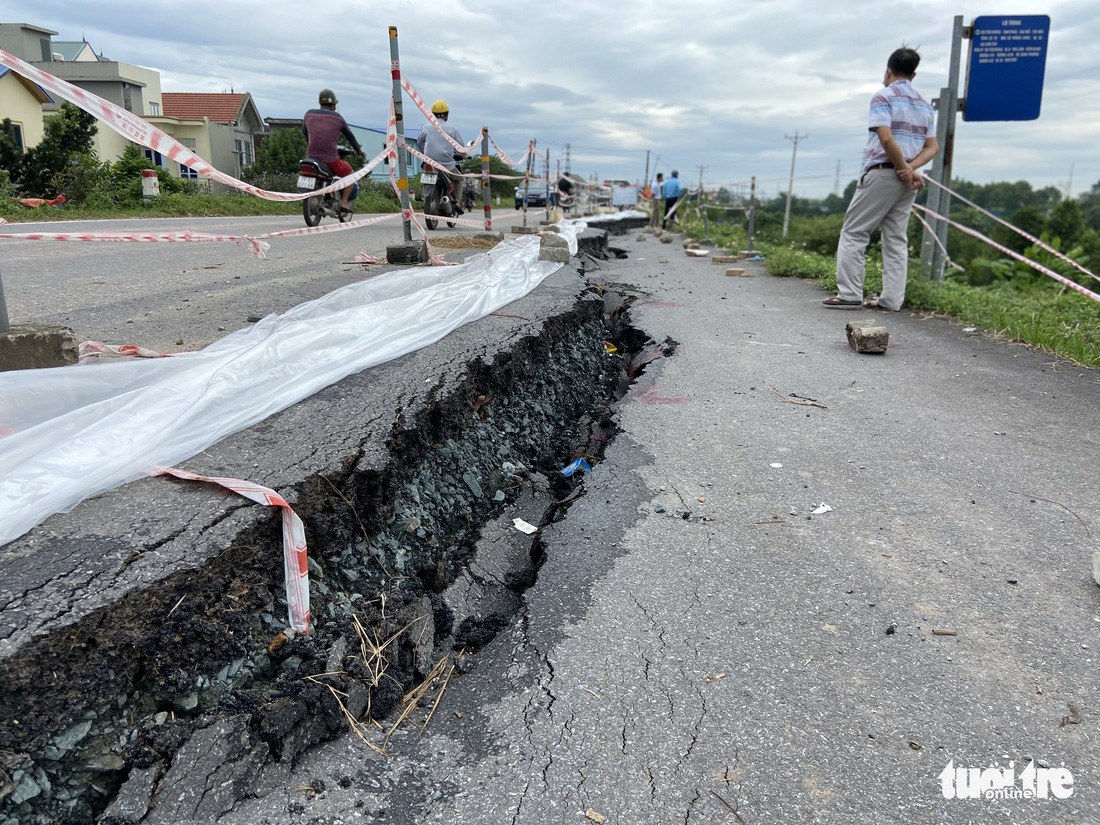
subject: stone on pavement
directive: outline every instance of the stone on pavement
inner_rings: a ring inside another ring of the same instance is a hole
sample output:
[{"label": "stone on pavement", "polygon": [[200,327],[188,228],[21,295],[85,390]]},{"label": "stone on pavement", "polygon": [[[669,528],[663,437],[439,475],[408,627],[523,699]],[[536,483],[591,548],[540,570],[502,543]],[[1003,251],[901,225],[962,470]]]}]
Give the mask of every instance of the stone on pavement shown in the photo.
[{"label": "stone on pavement", "polygon": [[427,247],[423,241],[412,241],[387,247],[387,261],[392,264],[405,264],[426,263],[428,259]]},{"label": "stone on pavement", "polygon": [[885,353],[888,347],[889,335],[885,327],[876,321],[851,321],[846,326],[846,332],[849,345],[858,352],[867,353]]}]

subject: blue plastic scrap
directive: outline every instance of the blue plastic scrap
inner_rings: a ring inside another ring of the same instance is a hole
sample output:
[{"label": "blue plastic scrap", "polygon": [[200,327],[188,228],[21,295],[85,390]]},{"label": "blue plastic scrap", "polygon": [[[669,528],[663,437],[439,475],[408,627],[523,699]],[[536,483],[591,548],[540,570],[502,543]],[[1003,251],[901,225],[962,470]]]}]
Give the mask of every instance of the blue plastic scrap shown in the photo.
[{"label": "blue plastic scrap", "polygon": [[567,477],[573,475],[578,469],[590,473],[592,469],[588,463],[582,458],[578,459],[561,470],[562,475]]}]

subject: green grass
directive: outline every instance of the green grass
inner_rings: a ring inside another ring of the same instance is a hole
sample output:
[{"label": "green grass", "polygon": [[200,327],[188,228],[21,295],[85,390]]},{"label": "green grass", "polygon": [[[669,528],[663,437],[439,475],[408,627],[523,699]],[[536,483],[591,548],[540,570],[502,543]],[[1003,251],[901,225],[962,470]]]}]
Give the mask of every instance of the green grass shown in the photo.
[{"label": "green grass", "polygon": [[[949,278],[943,282],[931,282],[919,278],[917,262],[911,259],[911,270],[907,285],[906,308],[946,316],[1006,338],[1022,342],[1034,348],[1062,356],[1079,365],[1100,368],[1100,303],[1049,279],[1029,277],[1006,281],[989,286],[972,286]],[[779,245],[754,244],[765,258],[767,270],[771,275],[815,280],[824,291],[836,292],[835,258]],[[746,249],[747,239],[741,227],[711,227],[710,235],[720,246],[732,249]],[[868,255],[865,288],[867,295],[881,290],[882,261]],[[703,237],[703,223],[693,219],[688,222],[687,233],[696,238]]]}]

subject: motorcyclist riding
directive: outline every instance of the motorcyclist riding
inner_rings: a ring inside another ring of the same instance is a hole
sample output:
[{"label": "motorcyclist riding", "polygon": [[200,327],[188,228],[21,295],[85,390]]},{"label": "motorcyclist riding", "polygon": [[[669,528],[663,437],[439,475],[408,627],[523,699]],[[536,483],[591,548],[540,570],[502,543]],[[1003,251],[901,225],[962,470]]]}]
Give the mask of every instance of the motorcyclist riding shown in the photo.
[{"label": "motorcyclist riding", "polygon": [[[456,208],[461,212],[463,178],[457,171],[456,155],[460,160],[466,153],[456,149],[429,123],[421,131],[418,140],[420,152],[445,167],[451,199]],[[459,144],[465,145],[457,129],[447,124],[449,113],[449,107],[445,100],[435,100],[432,106],[432,114],[443,123],[443,130]]]},{"label": "motorcyclist riding", "polygon": [[[344,135],[359,156],[364,156],[362,148],[343,117],[336,112],[337,98],[331,89],[325,88],[319,92],[319,108],[309,110],[305,115],[302,130],[308,142],[307,157],[326,163],[336,176],[341,178],[353,173],[351,165],[340,157],[338,147],[340,135]],[[350,211],[349,200],[354,186],[348,186],[341,190],[341,198],[340,209]]]}]

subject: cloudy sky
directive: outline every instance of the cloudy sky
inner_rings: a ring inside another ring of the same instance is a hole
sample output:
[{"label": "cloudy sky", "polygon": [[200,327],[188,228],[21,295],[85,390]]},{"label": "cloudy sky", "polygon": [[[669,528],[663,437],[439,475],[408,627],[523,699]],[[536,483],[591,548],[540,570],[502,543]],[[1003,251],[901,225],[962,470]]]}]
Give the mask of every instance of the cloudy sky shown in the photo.
[{"label": "cloudy sky", "polygon": [[[314,104],[320,86],[336,89],[344,117],[358,125],[384,127],[390,92],[388,25],[397,25],[403,72],[427,100],[446,98],[452,109],[451,123],[469,140],[486,124],[501,149],[518,156],[532,137],[555,165],[567,159],[575,176],[640,180],[649,172],[677,169],[684,180],[717,185],[745,188],[753,175],[765,195],[785,191],[795,134],[809,136],[798,143],[795,192],[821,198],[857,175],[865,139],[867,104],[879,87],[888,54],[903,43],[920,49],[923,59],[914,85],[930,100],[947,81],[952,22],[959,13],[968,25],[977,14],[1049,14],[1051,26],[1041,117],[1029,122],[958,123],[954,175],[978,182],[1024,179],[1079,194],[1100,181],[1100,23],[1095,0],[1004,0],[981,6],[941,1],[872,3],[861,0],[624,0],[539,2],[486,0],[464,3],[347,0],[343,4],[190,0],[184,4],[99,0],[93,3],[0,1],[0,22],[24,22],[56,30],[59,40],[85,40],[110,59],[160,69],[164,91],[249,91],[264,117],[297,117]],[[406,103],[407,122],[415,127],[424,120]],[[323,17],[337,21],[332,35],[323,35]]]}]

